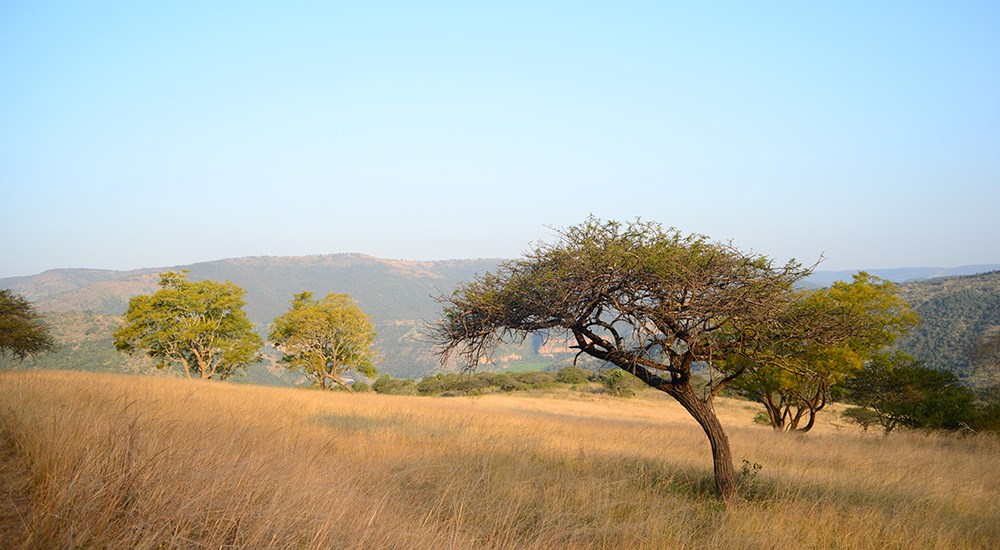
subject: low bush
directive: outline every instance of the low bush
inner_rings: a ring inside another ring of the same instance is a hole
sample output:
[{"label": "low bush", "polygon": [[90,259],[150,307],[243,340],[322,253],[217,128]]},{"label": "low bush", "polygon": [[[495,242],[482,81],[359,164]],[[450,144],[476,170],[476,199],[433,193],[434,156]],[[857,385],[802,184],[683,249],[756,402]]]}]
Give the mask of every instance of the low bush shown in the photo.
[{"label": "low bush", "polygon": [[381,375],[372,385],[372,389],[376,392],[381,394],[400,395],[417,395],[416,381],[409,379],[398,379],[394,378],[390,375]]}]

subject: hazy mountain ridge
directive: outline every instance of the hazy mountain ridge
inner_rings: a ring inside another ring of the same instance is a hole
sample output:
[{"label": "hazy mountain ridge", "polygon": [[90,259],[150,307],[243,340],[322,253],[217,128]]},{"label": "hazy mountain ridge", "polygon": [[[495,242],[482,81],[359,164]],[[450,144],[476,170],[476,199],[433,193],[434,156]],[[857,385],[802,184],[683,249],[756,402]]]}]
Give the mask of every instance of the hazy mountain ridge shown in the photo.
[{"label": "hazy mountain ridge", "polygon": [[[180,266],[122,271],[79,269],[50,270],[35,276],[0,279],[0,288],[10,288],[36,302],[41,310],[51,312],[60,340],[70,345],[56,356],[39,360],[39,364],[80,361],[89,370],[140,369],[150,366],[130,361],[127,367],[111,345],[110,332],[132,296],[154,292],[158,287],[158,272],[188,269],[193,280],[228,280],[246,289],[247,313],[261,334],[265,333],[272,319],[288,309],[293,294],[307,290],[321,297],[329,292],[352,294],[375,322],[383,370],[397,376],[423,376],[440,367],[422,331],[424,324],[435,319],[441,310],[434,297],[451,292],[455,286],[496,268],[502,259],[426,261],[387,260],[359,254],[328,255],[283,257],[263,256],[226,259]],[[968,351],[980,333],[1000,324],[1000,271],[986,274],[932,279],[901,284],[901,291],[923,318],[925,323],[902,342],[902,346],[934,366],[952,369],[963,376],[969,373]],[[514,346],[497,355],[511,357],[514,363],[543,364],[565,358],[559,344],[541,350],[531,338],[523,346]],[[1000,266],[966,266],[954,268],[905,268],[868,271],[874,275],[899,282],[923,276],[966,272]],[[817,271],[807,282],[807,286],[825,286],[836,280],[849,280],[854,271]],[[255,376],[269,379],[265,372]]]}]

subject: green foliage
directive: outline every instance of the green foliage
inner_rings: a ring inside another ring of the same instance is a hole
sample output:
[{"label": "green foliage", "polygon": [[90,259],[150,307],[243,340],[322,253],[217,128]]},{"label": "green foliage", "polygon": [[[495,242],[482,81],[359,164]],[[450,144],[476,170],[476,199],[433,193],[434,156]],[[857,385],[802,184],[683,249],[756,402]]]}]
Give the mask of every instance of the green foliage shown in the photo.
[{"label": "green foliage", "polygon": [[32,304],[21,296],[7,289],[0,289],[0,357],[6,355],[21,361],[30,356],[53,350],[55,346],[50,329]]},{"label": "green foliage", "polygon": [[[692,365],[735,354],[752,358],[774,342],[769,328],[783,319],[792,296],[792,286],[810,272],[793,261],[779,267],[768,257],[740,251],[728,243],[716,243],[701,235],[686,235],[653,222],[602,221],[592,216],[583,223],[560,231],[558,242],[538,244],[520,260],[506,262],[496,270],[457,288],[450,297],[442,297],[443,311],[433,333],[443,362],[454,355],[470,368],[492,359],[501,344],[522,342],[539,331],[552,330],[569,335],[580,353],[628,372],[676,399],[702,426],[711,442],[718,494],[725,500],[739,493],[727,437],[709,401],[740,370],[722,378],[699,394],[690,384]],[[615,392],[628,393],[628,388],[613,386]]]},{"label": "green foliage", "polygon": [[990,384],[997,380],[996,374],[984,376],[977,368],[986,357],[977,355],[978,348],[984,345],[990,334],[1000,330],[1000,270],[976,275],[920,281],[901,285],[903,295],[921,317],[921,325],[898,342],[898,349],[921,360],[929,368],[954,372],[964,381],[977,384]]},{"label": "green foliage", "polygon": [[372,392],[372,387],[368,383],[361,381],[357,381],[352,385],[352,388],[355,392],[362,393]]},{"label": "green foliage", "polygon": [[411,379],[400,379],[394,378],[390,375],[384,374],[377,379],[372,385],[372,389],[376,392],[381,394],[398,395],[416,395],[417,391],[416,382]]},{"label": "green foliage", "polygon": [[879,354],[859,372],[845,383],[852,398],[860,404],[871,408],[878,417],[878,421],[887,434],[898,426],[935,429],[957,429],[966,426],[975,419],[974,392],[960,384],[958,379],[953,373],[928,368],[907,355],[897,352],[890,354]]},{"label": "green foliage", "polygon": [[594,374],[592,371],[580,367],[570,366],[558,370],[555,381],[560,383],[567,384],[584,384],[590,381]]},{"label": "green foliage", "polygon": [[372,378],[378,373],[373,363],[375,332],[373,323],[350,295],[330,293],[320,301],[313,300],[311,292],[302,292],[294,296],[291,307],[285,314],[274,319],[268,339],[278,349],[284,353],[281,362],[291,369],[302,372],[319,387],[326,388],[328,380],[346,389],[351,389],[343,378],[344,374],[353,370]]},{"label": "green foliage", "polygon": [[758,411],[753,418],[753,422],[756,424],[766,425],[770,426],[772,422],[771,423],[771,418],[767,411]]},{"label": "green foliage", "polygon": [[[814,423],[816,413],[824,408],[834,387],[861,367],[873,354],[891,344],[902,334],[918,323],[917,317],[897,292],[895,284],[861,272],[855,274],[851,283],[836,281],[830,288],[800,292],[788,314],[791,331],[784,327],[773,345],[773,358],[763,354],[763,363],[754,364],[741,357],[730,359],[728,369],[747,368],[746,373],[733,381],[734,388],[742,395],[762,403],[765,407],[772,427],[780,431],[808,431]],[[803,427],[799,426],[801,420],[807,421]]]},{"label": "green foliage", "polygon": [[189,282],[186,272],[166,272],[161,274],[160,289],[155,294],[137,296],[131,299],[122,325],[114,333],[115,349],[131,354],[141,351],[157,361],[157,367],[180,366],[189,378],[193,369],[204,379],[218,378],[222,380],[260,359],[259,350],[263,344],[244,312],[243,290],[231,282],[221,283],[211,281]]},{"label": "green foliage", "polygon": [[608,369],[601,372],[598,376],[598,380],[603,386],[606,392],[615,397],[630,398],[635,396],[638,391],[645,389],[647,385],[635,376],[621,369]]},{"label": "green foliage", "polygon": [[879,423],[879,415],[873,410],[866,407],[851,407],[842,412],[842,416],[846,419],[861,426],[863,431],[867,432],[868,428],[873,425]]},{"label": "green foliage", "polygon": [[507,372],[448,373],[441,373],[424,378],[416,385],[420,395],[443,395],[448,396],[471,395],[481,395],[491,393],[549,389],[557,385],[557,374],[546,372]]}]

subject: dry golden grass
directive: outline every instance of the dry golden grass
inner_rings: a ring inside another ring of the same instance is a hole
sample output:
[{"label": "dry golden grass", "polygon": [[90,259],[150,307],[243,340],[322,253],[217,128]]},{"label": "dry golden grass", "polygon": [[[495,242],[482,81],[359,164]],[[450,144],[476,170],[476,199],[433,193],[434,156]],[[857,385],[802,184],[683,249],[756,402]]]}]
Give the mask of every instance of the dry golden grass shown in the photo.
[{"label": "dry golden grass", "polygon": [[749,500],[724,508],[713,499],[708,444],[696,424],[674,402],[650,392],[631,400],[565,392],[542,396],[491,396],[479,398],[419,398],[315,392],[167,379],[53,372],[9,372],[0,374],[0,547],[206,548],[240,547],[319,548],[979,548],[995,546],[1000,538],[1000,441],[994,437],[962,437],[900,433],[886,439],[827,422],[805,437],[775,435],[751,421],[755,411],[745,402],[722,400],[717,406],[732,440],[736,461],[762,464],[762,471],[745,477]]}]

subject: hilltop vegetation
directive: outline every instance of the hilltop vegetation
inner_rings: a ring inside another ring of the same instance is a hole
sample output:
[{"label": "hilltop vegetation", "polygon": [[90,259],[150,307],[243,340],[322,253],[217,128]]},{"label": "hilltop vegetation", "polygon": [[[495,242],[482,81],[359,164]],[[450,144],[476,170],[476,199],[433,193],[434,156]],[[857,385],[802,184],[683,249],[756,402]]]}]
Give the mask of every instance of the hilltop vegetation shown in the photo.
[{"label": "hilltop vegetation", "polygon": [[1000,443],[994,436],[961,437],[904,432],[885,438],[822,418],[808,438],[789,438],[752,422],[755,411],[744,402],[720,399],[716,408],[729,429],[749,501],[721,508],[712,497],[712,467],[703,434],[680,407],[653,391],[631,400],[579,393],[449,399],[302,391],[149,377],[24,371],[0,373],[0,546],[7,548],[78,547],[535,548],[986,548],[1000,539],[1000,472],[994,466]]},{"label": "hilltop vegetation", "polygon": [[[984,337],[1000,328],[1000,270],[971,276],[953,277],[908,283],[900,286],[901,296],[910,303],[921,319],[920,325],[899,340],[898,348],[923,361],[926,366],[936,369],[951,371],[967,382],[976,382],[979,377],[990,378],[987,373],[977,373],[972,360],[977,346]],[[981,381],[988,383],[1000,382],[1000,377]]]}]

